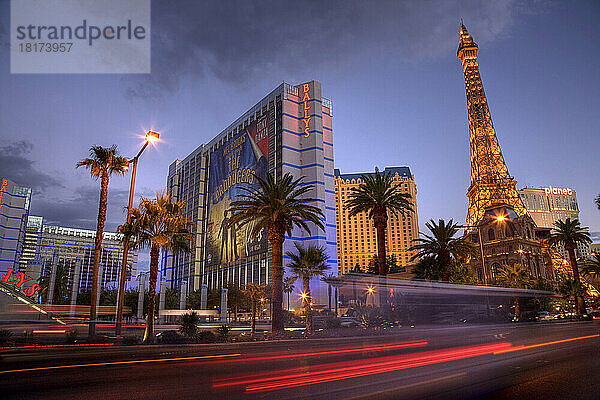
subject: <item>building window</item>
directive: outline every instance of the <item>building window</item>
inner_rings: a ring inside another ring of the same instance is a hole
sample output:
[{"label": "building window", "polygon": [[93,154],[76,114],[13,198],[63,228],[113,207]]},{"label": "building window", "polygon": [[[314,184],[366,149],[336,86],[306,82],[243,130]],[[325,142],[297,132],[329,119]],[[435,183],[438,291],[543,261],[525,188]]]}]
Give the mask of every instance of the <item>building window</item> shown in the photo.
[{"label": "building window", "polygon": [[488,240],[495,240],[495,233],[493,228],[490,228],[488,231]]}]

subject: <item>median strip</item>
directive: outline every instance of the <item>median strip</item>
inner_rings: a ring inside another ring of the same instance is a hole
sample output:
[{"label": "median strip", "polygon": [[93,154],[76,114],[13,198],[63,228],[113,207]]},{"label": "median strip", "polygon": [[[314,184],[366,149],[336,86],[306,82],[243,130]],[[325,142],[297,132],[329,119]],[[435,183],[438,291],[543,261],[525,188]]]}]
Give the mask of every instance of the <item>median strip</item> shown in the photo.
[{"label": "median strip", "polygon": [[137,360],[110,362],[85,364],[66,365],[21,369],[0,371],[0,374],[24,372],[61,369],[98,366],[121,365],[131,364],[152,363],[159,362],[182,361],[191,360],[236,357],[241,355],[241,353],[236,353],[234,354],[228,354],[204,356],[185,357],[156,359]]},{"label": "median strip", "polygon": [[525,345],[517,346],[506,349],[504,349],[494,352],[494,355],[523,350],[540,347],[556,344],[564,343],[573,341],[600,337],[600,333],[595,335],[591,335],[554,341],[530,345]]}]

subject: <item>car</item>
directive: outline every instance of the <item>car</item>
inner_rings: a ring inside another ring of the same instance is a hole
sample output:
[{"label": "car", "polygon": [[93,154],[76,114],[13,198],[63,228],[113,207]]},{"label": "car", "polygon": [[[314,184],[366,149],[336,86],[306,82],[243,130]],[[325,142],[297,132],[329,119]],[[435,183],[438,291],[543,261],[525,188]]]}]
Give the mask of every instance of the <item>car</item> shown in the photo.
[{"label": "car", "polygon": [[543,312],[538,312],[537,315],[536,319],[539,321],[546,321],[556,319],[556,316],[547,311],[541,311]]}]

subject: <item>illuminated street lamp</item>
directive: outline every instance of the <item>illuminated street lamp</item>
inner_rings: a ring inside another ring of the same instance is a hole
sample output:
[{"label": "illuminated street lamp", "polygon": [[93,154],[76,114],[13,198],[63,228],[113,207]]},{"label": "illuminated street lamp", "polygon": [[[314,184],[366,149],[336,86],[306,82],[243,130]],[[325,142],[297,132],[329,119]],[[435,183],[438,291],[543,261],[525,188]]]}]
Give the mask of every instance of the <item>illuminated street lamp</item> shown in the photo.
[{"label": "illuminated street lamp", "polygon": [[498,215],[500,216],[495,216],[494,219],[498,222],[504,222],[507,218],[503,215]]},{"label": "illuminated street lamp", "polygon": [[[124,240],[123,249],[123,254],[119,284],[117,307],[117,312],[115,328],[115,335],[121,336],[122,326],[124,295],[124,291],[127,267],[127,260],[129,248],[129,243]],[[133,202],[136,173],[138,159],[149,144],[158,142],[160,136],[158,132],[152,131],[147,131],[145,137],[145,143],[138,153],[129,163],[133,162],[132,173],[129,196],[129,201],[127,211],[127,224],[131,223],[131,217]]]},{"label": "illuminated street lamp", "polygon": [[[487,285],[487,275],[485,267],[484,250],[481,232],[481,227],[483,226],[483,222],[476,225],[457,225],[458,228],[469,229],[477,229],[478,233],[478,237],[480,246],[481,260],[482,264],[483,276],[484,285]],[[499,223],[503,223],[507,220],[506,216],[502,215],[498,215],[493,217],[495,221]]]}]

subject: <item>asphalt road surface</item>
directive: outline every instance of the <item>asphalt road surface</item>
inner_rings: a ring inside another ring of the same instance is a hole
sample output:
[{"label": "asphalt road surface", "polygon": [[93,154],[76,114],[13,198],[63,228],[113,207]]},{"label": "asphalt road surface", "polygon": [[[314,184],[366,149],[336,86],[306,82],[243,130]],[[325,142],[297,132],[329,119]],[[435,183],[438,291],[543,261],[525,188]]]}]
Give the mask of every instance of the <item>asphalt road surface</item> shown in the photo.
[{"label": "asphalt road surface", "polygon": [[447,327],[424,329],[404,328],[383,336],[264,342],[214,345],[109,347],[30,350],[1,352],[0,397],[10,399],[251,399],[519,399],[600,399],[600,320],[591,322]]}]

